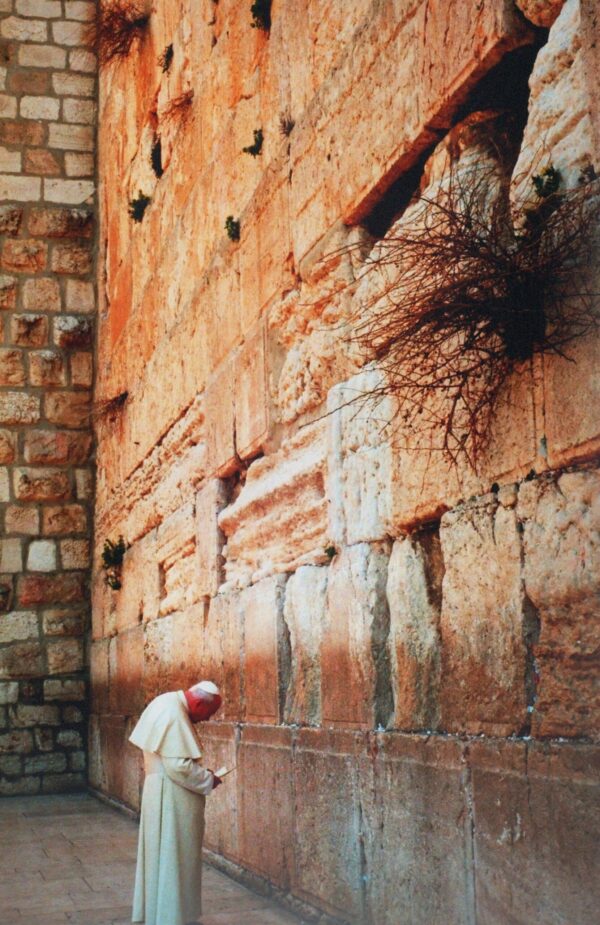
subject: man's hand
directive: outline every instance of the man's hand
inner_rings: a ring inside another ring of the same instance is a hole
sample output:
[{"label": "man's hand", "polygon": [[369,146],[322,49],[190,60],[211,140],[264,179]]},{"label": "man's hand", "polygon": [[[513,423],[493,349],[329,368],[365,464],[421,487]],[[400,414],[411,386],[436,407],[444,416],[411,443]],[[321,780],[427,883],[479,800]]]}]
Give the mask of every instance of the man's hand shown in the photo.
[{"label": "man's hand", "polygon": [[222,785],[222,779],[217,776],[211,769],[208,769],[213,776],[213,790],[217,788],[221,783]]}]

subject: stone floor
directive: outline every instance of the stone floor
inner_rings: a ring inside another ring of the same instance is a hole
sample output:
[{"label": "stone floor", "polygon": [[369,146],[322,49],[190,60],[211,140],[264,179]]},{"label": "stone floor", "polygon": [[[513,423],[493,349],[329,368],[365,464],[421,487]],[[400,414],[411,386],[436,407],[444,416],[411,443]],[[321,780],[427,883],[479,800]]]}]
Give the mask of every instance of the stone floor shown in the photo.
[{"label": "stone floor", "polygon": [[[122,814],[86,794],[77,795],[9,798],[0,799],[0,925],[129,925],[137,838],[137,825]],[[204,906],[203,925],[301,925],[300,920],[206,865],[203,874]]]}]

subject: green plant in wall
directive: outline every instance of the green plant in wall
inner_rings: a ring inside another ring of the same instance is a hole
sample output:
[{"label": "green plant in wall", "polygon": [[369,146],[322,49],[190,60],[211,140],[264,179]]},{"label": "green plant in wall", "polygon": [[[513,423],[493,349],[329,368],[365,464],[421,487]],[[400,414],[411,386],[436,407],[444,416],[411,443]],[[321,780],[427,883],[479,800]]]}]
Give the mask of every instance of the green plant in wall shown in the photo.
[{"label": "green plant in wall", "polygon": [[112,590],[119,590],[122,586],[121,580],[122,574],[122,567],[125,553],[128,547],[121,534],[116,542],[106,538],[102,553],[102,567],[105,573],[105,582]]},{"label": "green plant in wall", "polygon": [[554,195],[558,192],[562,179],[560,171],[556,169],[553,165],[549,165],[538,174],[532,177],[532,182],[537,196],[541,199],[546,199]]},{"label": "green plant in wall", "polygon": [[295,123],[294,119],[292,118],[290,110],[287,109],[280,113],[279,124],[280,133],[285,137],[289,137],[294,127]]},{"label": "green plant in wall", "polygon": [[327,557],[330,561],[336,556],[337,552],[335,545],[330,544],[324,547],[324,552]]},{"label": "green plant in wall", "polygon": [[254,132],[254,142],[250,145],[242,148],[242,151],[254,157],[260,155],[262,149],[264,137],[262,129],[256,129]]},{"label": "green plant in wall", "polygon": [[236,219],[231,215],[226,217],[225,224],[225,228],[228,238],[232,241],[239,241],[240,237],[240,221]]},{"label": "green plant in wall", "polygon": [[129,201],[129,214],[135,223],[139,223],[143,220],[146,210],[150,204],[151,198],[139,191],[137,197]]},{"label": "green plant in wall", "polygon": [[250,8],[252,19],[251,24],[253,28],[257,28],[263,31],[269,31],[271,27],[271,0],[254,0]]}]

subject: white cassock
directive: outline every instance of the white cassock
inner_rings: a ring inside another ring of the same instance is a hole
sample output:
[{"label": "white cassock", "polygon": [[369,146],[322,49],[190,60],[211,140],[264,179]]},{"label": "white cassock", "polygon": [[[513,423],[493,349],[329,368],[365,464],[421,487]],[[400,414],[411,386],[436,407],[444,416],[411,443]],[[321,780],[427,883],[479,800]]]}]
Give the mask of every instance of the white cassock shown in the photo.
[{"label": "white cassock", "polygon": [[128,740],[144,751],[145,777],[142,799],[132,922],[148,925],[185,925],[196,921],[201,913],[201,858],[204,827],[205,796],[213,790],[213,774],[199,763],[202,757],[201,745],[190,720],[183,690],[159,695],[146,708]]}]

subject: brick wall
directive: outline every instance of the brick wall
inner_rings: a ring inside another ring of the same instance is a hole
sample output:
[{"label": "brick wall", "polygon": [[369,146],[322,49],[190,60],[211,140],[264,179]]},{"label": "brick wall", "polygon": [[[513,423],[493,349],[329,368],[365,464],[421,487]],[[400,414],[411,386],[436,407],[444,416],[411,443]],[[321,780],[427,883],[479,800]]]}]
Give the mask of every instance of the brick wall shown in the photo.
[{"label": "brick wall", "polygon": [[95,105],[95,57],[85,45],[86,22],[94,15],[94,4],[75,0],[0,0],[0,687],[0,794],[48,792],[81,786],[85,781],[85,639],[92,485],[92,436],[89,417],[95,301],[92,271],[94,239],[93,233]]}]

